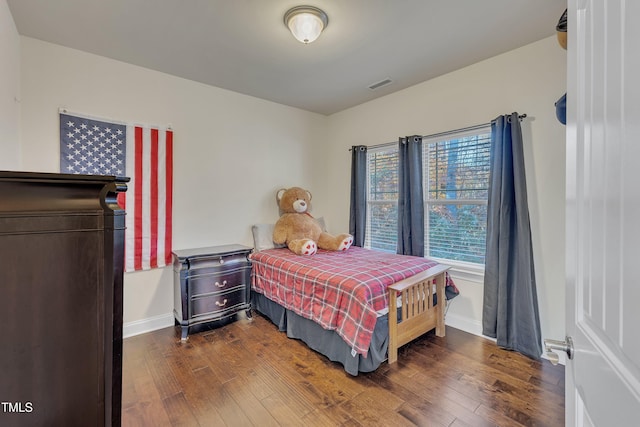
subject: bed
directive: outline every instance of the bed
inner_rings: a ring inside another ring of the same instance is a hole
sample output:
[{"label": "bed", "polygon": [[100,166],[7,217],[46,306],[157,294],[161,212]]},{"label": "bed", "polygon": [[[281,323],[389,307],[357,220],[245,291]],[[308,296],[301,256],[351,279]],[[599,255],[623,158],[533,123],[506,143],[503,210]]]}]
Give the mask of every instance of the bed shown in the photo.
[{"label": "bed", "polygon": [[318,250],[315,255],[308,257],[296,255],[286,248],[274,246],[271,240],[272,225],[262,224],[253,227],[255,248],[250,257],[252,264],[252,307],[268,318],[291,338],[302,340],[312,349],[343,365],[346,372],[352,375],[375,370],[386,360],[391,364],[397,361],[399,347],[433,329],[438,336],[445,336],[444,310],[446,294],[455,295],[457,291],[447,272],[449,267],[425,258],[398,255],[355,247],[343,252]]}]

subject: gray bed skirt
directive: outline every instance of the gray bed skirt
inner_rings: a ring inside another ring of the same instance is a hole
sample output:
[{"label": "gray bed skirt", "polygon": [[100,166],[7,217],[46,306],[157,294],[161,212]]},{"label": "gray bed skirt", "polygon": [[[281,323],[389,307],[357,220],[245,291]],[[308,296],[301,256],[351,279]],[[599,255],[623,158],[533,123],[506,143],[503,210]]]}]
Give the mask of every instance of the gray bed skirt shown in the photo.
[{"label": "gray bed skirt", "polygon": [[274,302],[259,293],[251,291],[252,307],[269,319],[278,327],[280,331],[286,332],[288,337],[301,340],[306,343],[308,347],[324,355],[332,361],[342,363],[345,371],[351,375],[355,376],[360,372],[370,372],[375,370],[387,359],[388,339],[388,321],[387,316],[378,317],[368,353],[366,358],[358,354],[354,357],[350,348],[335,331],[326,330],[311,320],[304,318]]}]

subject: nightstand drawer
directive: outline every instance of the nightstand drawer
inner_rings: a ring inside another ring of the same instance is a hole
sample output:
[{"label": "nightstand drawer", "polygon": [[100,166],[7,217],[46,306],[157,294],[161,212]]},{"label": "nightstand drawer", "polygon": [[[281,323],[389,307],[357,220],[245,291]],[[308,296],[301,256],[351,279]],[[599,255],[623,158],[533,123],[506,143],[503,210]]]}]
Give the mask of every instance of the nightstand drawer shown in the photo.
[{"label": "nightstand drawer", "polygon": [[247,253],[238,253],[229,255],[223,254],[207,255],[197,256],[189,259],[189,275],[195,274],[212,273],[236,268],[243,266],[250,265]]},{"label": "nightstand drawer", "polygon": [[250,285],[246,281],[250,267],[244,267],[240,268],[237,268],[226,271],[215,273],[193,275],[188,277],[189,285],[189,291],[191,297],[227,290],[239,285]]},{"label": "nightstand drawer", "polygon": [[237,307],[246,305],[246,294],[244,286],[240,286],[230,292],[226,292],[197,298],[191,299],[191,318],[196,319],[201,316],[212,317],[223,316],[228,312],[234,313]]}]

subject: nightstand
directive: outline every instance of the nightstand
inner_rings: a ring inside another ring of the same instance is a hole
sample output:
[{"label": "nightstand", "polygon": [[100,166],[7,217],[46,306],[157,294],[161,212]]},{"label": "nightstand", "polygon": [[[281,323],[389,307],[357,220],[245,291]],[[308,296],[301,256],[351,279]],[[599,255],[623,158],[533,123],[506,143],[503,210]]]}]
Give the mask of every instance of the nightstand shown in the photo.
[{"label": "nightstand", "polygon": [[250,293],[251,265],[249,258],[252,248],[240,245],[224,245],[218,246],[173,251],[174,287],[174,314],[177,324],[182,327],[181,339],[186,340],[190,331],[196,326],[207,324],[214,324],[235,315],[240,311],[245,310],[248,317],[251,317]]}]

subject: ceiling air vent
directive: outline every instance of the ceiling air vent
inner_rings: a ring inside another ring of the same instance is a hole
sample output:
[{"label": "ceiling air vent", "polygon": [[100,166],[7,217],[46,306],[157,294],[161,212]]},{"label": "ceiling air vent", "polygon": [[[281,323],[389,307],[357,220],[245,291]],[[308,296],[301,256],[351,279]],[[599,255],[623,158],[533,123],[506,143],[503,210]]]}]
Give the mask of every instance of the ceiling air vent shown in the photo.
[{"label": "ceiling air vent", "polygon": [[381,87],[388,85],[392,83],[392,80],[389,78],[387,78],[383,80],[372,84],[368,86],[369,89],[374,90],[375,90]]}]

